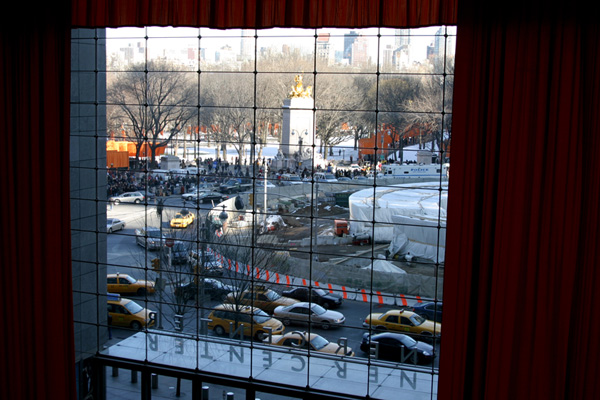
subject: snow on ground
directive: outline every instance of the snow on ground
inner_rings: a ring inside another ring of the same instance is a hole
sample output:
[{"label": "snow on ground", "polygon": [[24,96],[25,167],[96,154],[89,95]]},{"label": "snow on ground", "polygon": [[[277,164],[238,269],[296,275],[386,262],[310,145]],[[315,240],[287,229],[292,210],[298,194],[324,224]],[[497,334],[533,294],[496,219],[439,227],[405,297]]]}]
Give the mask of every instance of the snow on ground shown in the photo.
[{"label": "snow on ground", "polygon": [[[358,150],[353,149],[354,143],[353,139],[333,147],[333,155],[329,155],[327,159],[333,161],[350,161],[350,156],[355,163],[358,159]],[[199,148],[187,147],[186,161],[191,161],[196,157],[201,157],[202,159],[211,158],[215,158],[215,147],[204,146]],[[271,159],[277,155],[279,147],[278,143],[272,142],[262,149],[262,158]],[[418,144],[404,147],[404,161],[416,161],[419,148]],[[227,146],[227,157],[229,162],[233,162],[238,155],[237,150],[232,146]],[[183,159],[183,148],[180,147],[177,155]],[[246,147],[246,157],[250,159],[250,149]],[[430,143],[427,143],[425,149],[431,149]],[[166,153],[171,154],[171,149],[168,149]],[[256,155],[259,155],[257,150]]]}]

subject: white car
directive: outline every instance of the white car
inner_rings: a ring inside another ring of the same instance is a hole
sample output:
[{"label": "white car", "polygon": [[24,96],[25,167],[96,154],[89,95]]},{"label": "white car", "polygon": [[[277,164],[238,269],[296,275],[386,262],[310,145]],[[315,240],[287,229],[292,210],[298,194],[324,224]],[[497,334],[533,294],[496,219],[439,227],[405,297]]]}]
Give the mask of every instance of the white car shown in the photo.
[{"label": "white car", "polygon": [[186,201],[197,201],[198,197],[200,194],[206,192],[204,191],[209,191],[211,190],[201,189],[196,189],[191,192],[187,193],[181,195],[182,199]]},{"label": "white car", "polygon": [[123,193],[119,195],[110,197],[108,200],[116,205],[122,202],[125,203],[132,203],[139,204],[143,202],[145,198],[144,194],[138,191],[134,192],[129,192]]},{"label": "white car", "polygon": [[107,218],[107,233],[111,233],[120,230],[124,229],[126,225],[125,221],[115,218]]},{"label": "white car", "polygon": [[[254,182],[256,182],[256,187],[259,188],[264,188],[264,180],[258,180],[258,179]],[[266,185],[267,188],[276,188],[277,186],[267,180]]]},{"label": "white car", "polygon": [[328,310],[315,303],[303,302],[300,302],[286,306],[280,306],[276,307],[272,316],[282,321],[284,325],[297,324],[305,324],[309,322],[326,330],[332,327],[337,327],[343,325],[345,322],[345,318],[343,314],[339,312],[331,310]]}]

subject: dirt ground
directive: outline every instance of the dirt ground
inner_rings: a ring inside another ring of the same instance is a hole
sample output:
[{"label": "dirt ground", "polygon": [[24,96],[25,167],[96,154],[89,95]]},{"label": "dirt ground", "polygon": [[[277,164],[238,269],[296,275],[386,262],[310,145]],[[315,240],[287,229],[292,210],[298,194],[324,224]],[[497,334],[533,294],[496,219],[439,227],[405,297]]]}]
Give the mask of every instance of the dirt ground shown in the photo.
[{"label": "dirt ground", "polygon": [[[310,207],[299,208],[288,213],[284,213],[282,217],[286,226],[279,229],[275,232],[282,247],[290,250],[290,257],[306,258],[310,256],[306,249],[299,249],[295,251],[287,246],[288,241],[300,240],[315,235],[311,228],[311,216],[318,215],[319,235],[334,235],[334,219],[349,219],[349,209],[320,202],[318,213]],[[379,254],[384,256],[388,247],[388,243],[376,243],[373,247],[369,245],[346,245],[328,246],[320,245],[318,250],[321,263],[328,261],[352,265],[367,262],[371,257],[376,258]],[[414,260],[409,264],[404,260],[398,260],[390,259],[393,263],[406,271],[407,273],[443,277],[443,267],[437,267],[429,262]]]}]

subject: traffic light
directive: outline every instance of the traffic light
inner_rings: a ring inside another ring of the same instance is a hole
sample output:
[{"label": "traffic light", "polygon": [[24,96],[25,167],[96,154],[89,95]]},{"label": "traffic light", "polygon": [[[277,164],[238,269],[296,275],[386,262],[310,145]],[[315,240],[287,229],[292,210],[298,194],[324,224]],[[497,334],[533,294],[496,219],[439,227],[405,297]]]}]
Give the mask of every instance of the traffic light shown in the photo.
[{"label": "traffic light", "polygon": [[151,260],[152,268],[153,270],[158,271],[160,268],[160,260],[159,258],[155,258]]},{"label": "traffic light", "polygon": [[251,193],[249,195],[249,205],[252,206],[254,205],[254,195],[255,194]]}]

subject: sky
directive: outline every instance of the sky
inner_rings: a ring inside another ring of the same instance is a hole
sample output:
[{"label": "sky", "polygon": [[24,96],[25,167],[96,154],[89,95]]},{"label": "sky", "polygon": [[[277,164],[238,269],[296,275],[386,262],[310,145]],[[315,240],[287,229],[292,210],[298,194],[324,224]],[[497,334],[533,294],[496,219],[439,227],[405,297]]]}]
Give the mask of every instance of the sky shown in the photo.
[{"label": "sky", "polygon": [[[148,51],[151,58],[153,51],[159,52],[164,48],[172,48],[180,43],[182,48],[197,47],[199,28],[147,27],[149,28],[129,28],[107,29],[107,38],[112,40],[108,41],[107,48],[109,54],[128,43],[141,41],[148,34]],[[274,46],[277,50],[281,50],[281,45],[301,46],[308,51],[314,49],[314,41],[315,29],[274,28],[266,30],[258,30],[258,48]],[[240,53],[241,37],[242,31],[238,29],[222,30],[200,28],[201,40],[199,45],[211,54],[225,44],[229,45],[236,54]],[[425,59],[427,46],[432,43],[438,27],[429,27],[411,30],[411,52],[414,60],[420,60]],[[377,33],[381,33],[381,46],[383,47],[387,44],[395,44],[394,29],[382,28],[355,29],[355,31],[373,39],[373,45],[369,47],[372,60],[377,60]],[[329,33],[331,47],[340,52],[343,48],[344,34],[350,32],[350,29],[324,28],[316,31],[320,33]],[[250,29],[249,34],[254,36],[254,31]],[[296,38],[290,43],[290,37]],[[175,37],[180,40],[174,41]]]}]

